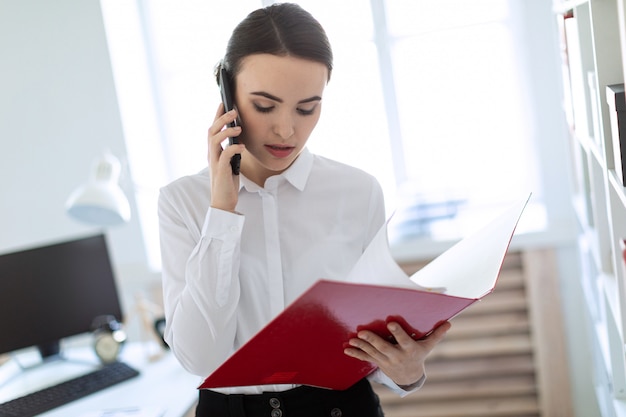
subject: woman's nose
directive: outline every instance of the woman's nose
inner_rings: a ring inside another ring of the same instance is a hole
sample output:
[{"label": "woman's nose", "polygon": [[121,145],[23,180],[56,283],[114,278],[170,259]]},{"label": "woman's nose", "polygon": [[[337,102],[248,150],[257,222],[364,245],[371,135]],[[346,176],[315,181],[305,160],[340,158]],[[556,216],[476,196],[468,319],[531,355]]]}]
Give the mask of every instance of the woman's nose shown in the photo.
[{"label": "woman's nose", "polygon": [[291,137],[295,132],[293,120],[291,116],[292,115],[284,114],[278,117],[275,122],[274,127],[274,133],[281,137],[283,139],[287,139]]}]

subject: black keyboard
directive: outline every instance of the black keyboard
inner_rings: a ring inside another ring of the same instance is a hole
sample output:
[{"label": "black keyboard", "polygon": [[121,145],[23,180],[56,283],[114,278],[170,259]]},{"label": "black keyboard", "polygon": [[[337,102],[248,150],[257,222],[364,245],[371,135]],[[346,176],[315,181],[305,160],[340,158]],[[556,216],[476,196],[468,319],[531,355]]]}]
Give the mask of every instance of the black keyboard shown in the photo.
[{"label": "black keyboard", "polygon": [[32,417],[79,399],[139,375],[138,371],[121,362],[114,362],[94,371],[26,395],[10,401],[0,404],[0,417]]}]

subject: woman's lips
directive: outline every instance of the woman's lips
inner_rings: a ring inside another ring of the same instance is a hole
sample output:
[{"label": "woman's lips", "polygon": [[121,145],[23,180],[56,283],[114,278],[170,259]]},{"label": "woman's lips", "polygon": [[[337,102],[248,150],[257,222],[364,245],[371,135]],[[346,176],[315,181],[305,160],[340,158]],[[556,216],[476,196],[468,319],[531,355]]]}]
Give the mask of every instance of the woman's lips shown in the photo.
[{"label": "woman's lips", "polygon": [[295,148],[293,146],[275,145],[265,145],[265,147],[271,155],[277,158],[283,158],[287,157],[292,153]]}]

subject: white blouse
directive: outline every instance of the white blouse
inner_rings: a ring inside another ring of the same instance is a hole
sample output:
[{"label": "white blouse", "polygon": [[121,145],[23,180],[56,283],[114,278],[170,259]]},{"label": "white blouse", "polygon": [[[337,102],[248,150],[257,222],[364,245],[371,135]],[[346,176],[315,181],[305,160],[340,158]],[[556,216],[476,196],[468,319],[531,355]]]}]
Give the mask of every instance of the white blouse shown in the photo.
[{"label": "white blouse", "polygon": [[[287,171],[269,178],[262,188],[241,175],[239,198],[235,214],[210,207],[210,178],[208,168],[197,174],[181,178],[162,188],[158,202],[165,314],[166,320],[165,339],[183,367],[193,374],[206,377],[239,347],[254,335],[289,304],[320,278],[341,279],[348,273],[385,220],[382,189],[374,177],[358,169],[312,154],[306,148]],[[290,389],[292,385],[237,387],[215,390],[220,392],[249,394]],[[386,385],[402,395],[407,394],[378,369],[369,378]]]}]

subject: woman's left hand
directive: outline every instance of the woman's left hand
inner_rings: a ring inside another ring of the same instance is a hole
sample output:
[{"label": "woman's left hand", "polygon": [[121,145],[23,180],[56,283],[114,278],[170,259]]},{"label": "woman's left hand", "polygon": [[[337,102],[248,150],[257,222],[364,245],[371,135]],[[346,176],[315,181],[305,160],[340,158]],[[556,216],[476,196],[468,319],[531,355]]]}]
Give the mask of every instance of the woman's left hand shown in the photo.
[{"label": "woman's left hand", "polygon": [[352,338],[349,342],[352,347],[344,349],[345,354],[355,358],[373,363],[399,386],[409,386],[416,383],[424,374],[424,363],[427,356],[443,338],[451,326],[450,322],[445,322],[426,338],[419,340],[415,340],[408,335],[398,323],[392,322],[386,325],[398,344],[393,344],[373,332],[366,330],[359,331],[356,338]]}]

